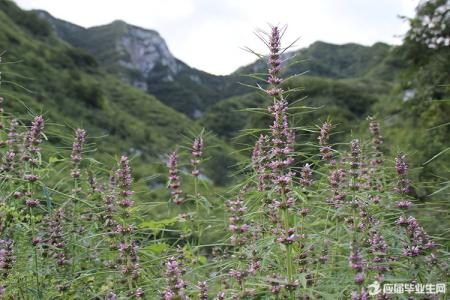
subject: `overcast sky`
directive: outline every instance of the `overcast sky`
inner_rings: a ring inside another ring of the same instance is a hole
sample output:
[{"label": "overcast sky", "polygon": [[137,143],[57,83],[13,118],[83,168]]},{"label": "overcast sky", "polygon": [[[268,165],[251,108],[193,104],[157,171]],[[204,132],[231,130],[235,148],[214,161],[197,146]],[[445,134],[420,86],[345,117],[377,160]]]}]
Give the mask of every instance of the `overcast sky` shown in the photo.
[{"label": "overcast sky", "polygon": [[246,0],[63,0],[14,0],[24,9],[44,9],[56,17],[86,27],[105,24],[119,19],[131,24],[158,31],[166,41],[172,53],[177,57],[193,67],[216,74],[227,74],[244,65],[254,61],[255,57],[239,48],[247,46],[259,52],[265,51],[253,33],[256,28],[266,29],[268,24],[287,24],[286,44],[298,37],[302,37],[295,47],[300,48],[305,47],[317,40],[341,44],[351,42],[369,45],[379,41],[395,44],[402,42],[400,36],[406,32],[408,24],[398,18],[398,15],[413,16],[418,0]]}]

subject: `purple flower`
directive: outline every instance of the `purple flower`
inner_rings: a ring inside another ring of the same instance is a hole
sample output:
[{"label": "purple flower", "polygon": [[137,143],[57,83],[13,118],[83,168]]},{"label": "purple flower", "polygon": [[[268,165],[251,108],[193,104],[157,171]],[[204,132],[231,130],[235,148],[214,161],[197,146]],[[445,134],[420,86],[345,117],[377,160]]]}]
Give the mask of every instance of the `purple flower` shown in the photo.
[{"label": "purple flower", "polygon": [[357,273],[354,278],[355,283],[360,284],[364,281],[365,277],[364,278],[364,273]]},{"label": "purple flower", "polygon": [[75,139],[73,143],[71,156],[71,160],[73,164],[73,168],[71,171],[71,176],[74,178],[79,178],[81,175],[80,171],[78,168],[80,162],[82,158],[81,156],[82,148],[86,138],[86,134],[85,130],[81,129],[77,129],[75,133]]},{"label": "purple flower", "polygon": [[371,161],[372,166],[373,165],[377,165],[382,164],[383,160],[382,158],[383,154],[381,150],[381,146],[383,143],[383,138],[380,133],[380,128],[379,124],[373,117],[369,117],[369,129],[372,135],[372,147],[374,151],[373,157]]},{"label": "purple flower", "polygon": [[182,278],[182,271],[177,261],[173,256],[167,260],[166,265],[166,277],[168,285],[164,293],[164,299],[170,300],[175,299],[189,299],[185,294],[185,284]]},{"label": "purple flower", "polygon": [[351,141],[351,155],[350,166],[351,170],[350,171],[350,175],[352,176],[352,180],[350,186],[350,188],[354,190],[358,190],[360,186],[358,181],[359,181],[360,170],[361,164],[361,156],[360,141],[357,139],[355,139]]},{"label": "purple flower", "polygon": [[66,256],[64,236],[63,223],[64,216],[62,210],[58,209],[49,216],[45,218],[44,222],[46,226],[46,230],[43,241],[46,245],[51,246],[46,248],[45,252],[46,251],[48,255],[54,258],[58,266],[62,266],[68,263]]},{"label": "purple flower", "polygon": [[199,300],[208,300],[208,285],[206,281],[202,281],[197,283],[197,287],[200,291],[198,296]]},{"label": "purple flower", "polygon": [[409,181],[407,177],[408,165],[406,161],[406,157],[404,154],[400,154],[396,157],[395,162],[396,168],[398,175],[399,179],[398,180],[397,186],[395,189],[395,191],[401,194],[405,194],[409,193],[410,189],[409,188]]},{"label": "purple flower", "polygon": [[81,160],[81,152],[86,138],[86,134],[85,130],[81,129],[77,129],[75,133],[75,139],[72,148],[71,160],[75,163],[79,163]]},{"label": "purple flower", "polygon": [[266,157],[265,145],[267,144],[268,137],[264,135],[260,135],[258,139],[255,144],[252,155],[252,164],[255,171],[258,177],[258,190],[263,192],[266,188],[266,179],[267,177],[265,164],[264,164]]},{"label": "purple flower", "polygon": [[279,76],[280,75],[281,67],[280,51],[281,49],[281,37],[280,30],[277,26],[273,26],[271,30],[270,38],[269,39],[268,44],[270,52],[269,59],[268,57],[269,73],[268,82],[275,87],[281,84],[282,80]]},{"label": "purple flower", "polygon": [[13,145],[17,142],[17,136],[18,136],[17,132],[17,128],[19,125],[17,119],[12,119],[9,124],[8,134],[8,138],[6,142],[11,150],[12,150]]},{"label": "purple flower", "polygon": [[344,181],[346,174],[345,170],[341,169],[336,169],[338,170],[331,170],[328,179],[330,185],[333,191],[333,195],[331,199],[330,198],[327,202],[335,206],[336,208],[340,206],[340,204],[344,198],[345,196],[341,191],[341,187]]},{"label": "purple flower", "polygon": [[395,204],[397,208],[402,209],[409,209],[412,204],[412,202],[405,200],[404,201],[400,201]]},{"label": "purple flower", "polygon": [[117,295],[113,292],[112,291],[108,292],[105,299],[108,300],[115,300],[117,299]]},{"label": "purple flower", "polygon": [[0,273],[4,273],[3,274],[4,277],[8,276],[10,271],[14,265],[16,261],[16,257],[14,255],[14,241],[10,239],[1,239],[0,242]]},{"label": "purple flower", "polygon": [[137,288],[134,292],[134,294],[133,294],[135,298],[141,298],[144,294],[142,289],[141,288]]},{"label": "purple flower", "polygon": [[191,172],[193,176],[198,177],[199,173],[199,171],[198,166],[200,162],[200,158],[202,157],[204,144],[203,143],[203,138],[200,136],[194,139],[192,146],[192,154],[193,158],[191,159],[192,171],[193,172]]},{"label": "purple flower", "polygon": [[168,185],[173,203],[177,204],[175,205],[180,205],[183,201],[182,195],[181,184],[180,179],[178,175],[177,164],[178,156],[176,152],[174,150],[169,156],[168,162],[169,172],[169,185]]},{"label": "purple flower", "polygon": [[332,152],[332,148],[328,145],[329,135],[332,128],[332,124],[328,122],[324,122],[321,127],[320,130],[319,141],[320,149],[320,153],[322,160],[326,161],[331,162],[333,156]]},{"label": "purple flower", "polygon": [[3,102],[4,102],[4,98],[2,97],[0,97],[0,129],[3,129],[4,128],[3,119],[1,115],[4,113]]},{"label": "purple flower", "polygon": [[232,233],[230,240],[233,245],[241,245],[245,244],[248,240],[247,233],[250,229],[250,225],[246,224],[243,219],[245,212],[246,214],[247,208],[243,200],[244,195],[245,191],[245,186],[241,191],[236,199],[232,200],[228,200],[226,203],[228,209],[230,213],[229,222],[229,228]]},{"label": "purple flower", "polygon": [[28,198],[30,199],[26,199],[25,204],[30,207],[34,207],[40,204],[40,201],[38,199],[34,199]]},{"label": "purple flower", "polygon": [[353,250],[350,252],[349,259],[349,267],[353,269],[360,272],[363,270],[365,263],[359,251],[357,250]]},{"label": "purple flower", "polygon": [[38,146],[42,142],[41,137],[44,127],[44,119],[40,116],[36,116],[32,122],[31,128],[29,130],[26,136],[24,145],[26,151],[30,153],[24,153],[22,159],[25,161],[27,161],[32,158],[28,155],[33,154],[37,154],[40,150]]},{"label": "purple flower", "polygon": [[406,157],[404,154],[400,154],[396,157],[395,161],[396,165],[395,165],[397,173],[400,175],[406,175],[408,170],[408,165],[406,161]]},{"label": "purple flower", "polygon": [[301,175],[300,184],[304,186],[305,187],[311,186],[313,182],[312,177],[312,171],[310,165],[308,163],[304,165],[301,170]]},{"label": "purple flower", "polygon": [[26,174],[24,177],[25,180],[30,182],[33,183],[37,181],[39,179],[37,175],[31,174]]},{"label": "purple flower", "polygon": [[116,177],[118,181],[118,185],[120,189],[120,194],[123,199],[118,204],[125,208],[132,206],[134,202],[131,199],[127,198],[133,194],[133,192],[131,189],[132,181],[132,177],[131,170],[128,157],[122,156],[119,163],[119,168],[116,172]]}]

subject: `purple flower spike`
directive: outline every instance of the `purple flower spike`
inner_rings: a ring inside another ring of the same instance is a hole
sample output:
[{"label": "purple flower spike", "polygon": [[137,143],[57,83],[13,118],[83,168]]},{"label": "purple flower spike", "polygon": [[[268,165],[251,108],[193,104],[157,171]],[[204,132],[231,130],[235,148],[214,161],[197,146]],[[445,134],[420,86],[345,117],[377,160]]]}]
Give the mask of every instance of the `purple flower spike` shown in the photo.
[{"label": "purple flower spike", "polygon": [[169,172],[169,185],[168,185],[173,203],[177,204],[175,205],[180,205],[183,201],[182,195],[181,184],[180,179],[178,175],[177,164],[178,156],[176,152],[174,150],[169,156],[168,162]]}]

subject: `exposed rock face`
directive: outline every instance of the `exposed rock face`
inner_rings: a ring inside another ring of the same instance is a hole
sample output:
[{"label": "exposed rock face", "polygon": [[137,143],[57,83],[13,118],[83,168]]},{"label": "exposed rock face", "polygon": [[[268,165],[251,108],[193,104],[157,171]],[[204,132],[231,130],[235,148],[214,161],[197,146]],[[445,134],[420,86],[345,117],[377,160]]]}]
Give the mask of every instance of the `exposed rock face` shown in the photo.
[{"label": "exposed rock face", "polygon": [[156,31],[148,30],[133,26],[128,25],[128,32],[121,37],[117,42],[117,48],[119,52],[126,55],[120,57],[125,57],[128,59],[120,59],[119,64],[133,70],[137,70],[143,74],[149,75],[154,70],[156,66],[162,67],[168,71],[169,75],[177,74],[180,69],[174,57],[170,52],[164,40]]},{"label": "exposed rock face", "polygon": [[[174,76],[182,69],[183,64],[179,64],[175,57],[171,54],[165,41],[156,31],[142,28],[128,24],[122,21],[115,21],[108,25],[85,28],[56,18],[45,11],[35,11],[40,18],[47,20],[51,25],[57,35],[75,46],[85,49],[102,62],[106,63],[110,63],[111,56],[111,49],[115,49],[117,54],[117,60],[112,62],[132,71],[136,71],[144,77],[156,75],[163,77],[159,80],[172,81]],[[146,85],[142,82],[134,84],[141,88]],[[99,47],[98,44],[106,44],[110,47]],[[154,70],[157,74],[151,74]]]},{"label": "exposed rock face", "polygon": [[192,68],[172,55],[164,39],[155,31],[138,27],[119,20],[113,22],[109,24],[86,28],[56,18],[44,11],[36,11],[37,15],[49,22],[58,36],[63,40],[75,47],[83,49],[90,53],[106,71],[116,75],[129,84],[157,97],[165,104],[174,108],[192,118],[199,118],[209,106],[219,100],[240,93],[236,88],[230,89],[226,87],[236,83],[236,79],[226,76],[217,76]]}]

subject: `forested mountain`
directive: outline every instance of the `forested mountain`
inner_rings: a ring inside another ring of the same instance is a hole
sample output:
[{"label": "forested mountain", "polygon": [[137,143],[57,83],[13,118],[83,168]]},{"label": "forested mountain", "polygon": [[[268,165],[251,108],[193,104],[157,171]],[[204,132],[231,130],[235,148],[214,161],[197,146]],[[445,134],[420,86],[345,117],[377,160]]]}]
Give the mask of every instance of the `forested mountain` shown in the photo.
[{"label": "forested mountain", "polygon": [[[11,1],[4,0],[0,2],[0,46],[2,50],[2,77],[1,94],[5,98],[6,112],[21,113],[25,121],[28,114],[43,114],[50,124],[65,124],[72,128],[84,127],[94,139],[98,147],[98,158],[123,153],[127,153],[136,157],[136,164],[143,169],[173,148],[187,137],[200,131],[188,117],[167,106],[154,97],[128,84],[99,65],[98,61],[86,51],[72,46],[64,42],[53,33],[52,27],[33,12],[27,12],[20,9]],[[55,134],[49,134],[56,147],[69,146],[56,136],[63,134],[61,126],[49,125],[49,129]],[[227,146],[215,139],[210,142],[219,146],[221,150],[211,149],[217,159],[211,159],[210,164],[225,160],[219,157],[226,156]],[[227,177],[227,168],[222,165],[210,174],[216,182],[225,182]],[[137,163],[146,161],[147,165]]]}]

